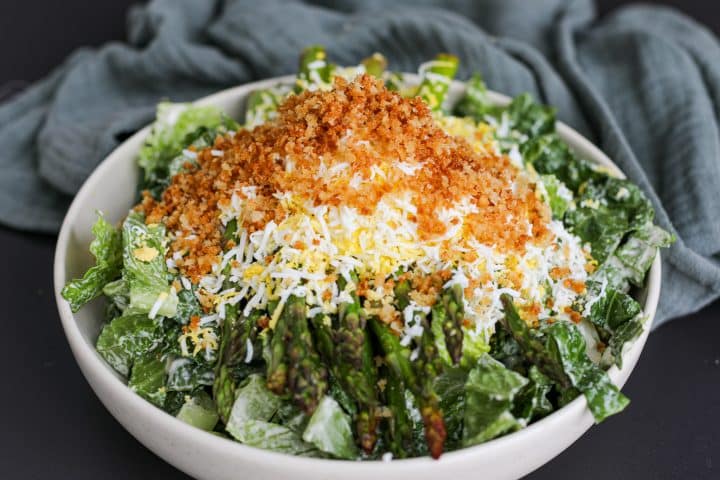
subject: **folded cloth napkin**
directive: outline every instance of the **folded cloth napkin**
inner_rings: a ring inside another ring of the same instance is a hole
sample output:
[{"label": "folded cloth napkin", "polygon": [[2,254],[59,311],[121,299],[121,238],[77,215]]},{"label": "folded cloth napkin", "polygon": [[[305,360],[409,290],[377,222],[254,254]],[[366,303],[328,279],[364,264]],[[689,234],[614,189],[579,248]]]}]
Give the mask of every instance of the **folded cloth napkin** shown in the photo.
[{"label": "folded cloth napkin", "polygon": [[239,83],[294,72],[301,47],[314,43],[324,44],[335,63],[354,64],[375,50],[385,53],[393,70],[414,71],[420,63],[443,50],[461,57],[460,79],[479,69],[492,89],[512,95],[527,91],[558,108],[560,118],[594,141],[645,191],[656,207],[658,223],[677,234],[677,243],[664,255],[663,288],[656,324],[695,311],[720,295],[720,147],[718,121],[720,110],[720,45],[714,35],[691,20],[669,9],[645,6],[627,7],[608,17],[597,20],[592,0],[437,0],[411,1],[353,0],[279,1],[228,0],[224,1],[158,0],[133,8],[128,15],[128,43],[78,51],[48,77],[0,107],[0,221],[17,229],[56,232],[70,199],[97,164],[126,136],[150,121],[158,100],[188,101]]}]

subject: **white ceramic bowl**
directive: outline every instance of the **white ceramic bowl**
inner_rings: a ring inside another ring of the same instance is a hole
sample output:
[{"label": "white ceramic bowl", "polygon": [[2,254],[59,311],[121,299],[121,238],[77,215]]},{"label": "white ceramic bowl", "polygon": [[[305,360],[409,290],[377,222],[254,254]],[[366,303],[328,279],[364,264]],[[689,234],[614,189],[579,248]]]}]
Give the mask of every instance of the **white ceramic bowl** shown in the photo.
[{"label": "white ceramic bowl", "polygon": [[[191,427],[147,402],[127,388],[125,382],[96,352],[94,344],[103,323],[102,304],[96,301],[74,314],[59,293],[69,279],[80,276],[93,263],[88,250],[97,209],[102,211],[111,222],[120,222],[134,202],[139,175],[136,156],[148,131],[146,127],[134,135],[110,154],[86,181],[75,198],[64,220],[58,239],[54,263],[54,280],[56,300],[66,336],[82,372],[97,395],[113,416],[134,436],[149,449],[179,469],[199,479],[232,480],[243,477],[258,480],[288,478],[307,480],[382,478],[396,480],[427,480],[441,478],[477,478],[510,479],[525,475],[550,460],[570,445],[594,423],[582,395],[563,408],[519,431],[474,447],[446,453],[438,460],[421,458],[380,462],[341,461],[296,457],[246,446]],[[608,373],[618,387],[624,384],[635,365],[646,340],[659,297],[661,264],[658,256],[653,264],[640,299],[649,318],[644,331],[625,354],[623,368],[612,367]],[[291,82],[293,77],[281,77],[232,88],[202,99],[196,103],[217,106],[238,119],[244,110],[244,100],[249,92],[281,82]],[[617,168],[602,152],[570,127],[558,123],[558,133],[579,155],[621,174]],[[459,97],[464,88],[463,83],[453,82],[450,101]],[[490,92],[492,102],[506,104],[509,98]]]}]

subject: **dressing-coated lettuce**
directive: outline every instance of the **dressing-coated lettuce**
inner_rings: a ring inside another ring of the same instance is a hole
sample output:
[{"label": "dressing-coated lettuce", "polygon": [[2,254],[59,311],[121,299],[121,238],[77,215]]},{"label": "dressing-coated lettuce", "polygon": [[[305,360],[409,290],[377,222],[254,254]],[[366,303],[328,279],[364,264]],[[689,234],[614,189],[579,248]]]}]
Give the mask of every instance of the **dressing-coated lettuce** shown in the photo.
[{"label": "dressing-coated lettuce", "polygon": [[168,273],[165,257],[166,247],[165,227],[160,224],[146,225],[141,214],[133,212],[128,216],[123,225],[122,233],[123,237],[123,278],[129,289],[129,304],[126,311],[131,314],[147,314],[152,318],[157,316],[172,317],[176,314],[178,299],[175,291],[170,285],[171,278]]},{"label": "dressing-coated lettuce", "polygon": [[91,243],[89,248],[96,261],[96,265],[87,270],[82,278],[70,281],[62,290],[61,295],[69,302],[73,312],[78,311],[81,307],[101,294],[104,286],[119,276],[122,265],[122,246],[120,232],[107,221],[101,214],[92,229],[94,239]]}]

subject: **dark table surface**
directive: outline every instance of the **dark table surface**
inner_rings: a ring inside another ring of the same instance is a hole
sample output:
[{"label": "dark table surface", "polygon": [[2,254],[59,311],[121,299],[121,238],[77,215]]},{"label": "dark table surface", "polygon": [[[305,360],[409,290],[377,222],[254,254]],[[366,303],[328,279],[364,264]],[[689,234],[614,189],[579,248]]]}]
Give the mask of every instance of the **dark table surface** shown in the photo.
[{"label": "dark table surface", "polygon": [[[4,308],[0,356],[3,374],[0,401],[0,479],[172,479],[187,478],[134,440],[107,412],[86,383],[74,361],[62,331],[52,295],[51,268],[55,237],[35,235],[0,228],[1,259],[0,303]],[[592,429],[564,453],[528,477],[534,480],[576,478],[588,479],[714,479],[720,476],[720,301],[697,313],[663,326],[651,335],[639,363],[624,390],[633,401],[627,411]],[[124,13],[131,0],[96,1],[70,0],[1,0],[0,5],[0,84],[0,97],[43,76],[79,45],[97,45],[124,37]],[[720,33],[720,3],[716,0],[669,0],[656,3],[674,5]],[[601,13],[629,2],[618,0],[599,0]]]}]

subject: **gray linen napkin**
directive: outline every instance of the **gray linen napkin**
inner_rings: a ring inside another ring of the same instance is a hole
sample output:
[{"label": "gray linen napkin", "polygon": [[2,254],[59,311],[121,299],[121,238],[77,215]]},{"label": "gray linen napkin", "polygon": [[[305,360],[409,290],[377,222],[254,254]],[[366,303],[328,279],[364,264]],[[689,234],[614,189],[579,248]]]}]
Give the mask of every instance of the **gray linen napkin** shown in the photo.
[{"label": "gray linen napkin", "polygon": [[294,72],[300,48],[311,43],[324,43],[335,62],[352,64],[376,50],[387,54],[393,69],[411,71],[439,51],[453,52],[462,59],[461,79],[480,69],[491,89],[512,95],[527,91],[559,109],[559,118],[596,142],[648,195],[656,206],[658,223],[677,234],[678,241],[664,256],[664,285],[656,324],[697,310],[720,295],[720,149],[718,119],[720,112],[720,45],[713,34],[682,15],[665,8],[634,5],[598,21],[592,0],[455,0],[445,1],[317,0],[313,2],[230,0],[222,1],[158,0],[131,10],[128,16],[128,44],[113,43],[96,50],[80,50],[48,77],[0,107],[0,222],[18,229],[56,232],[71,198],[99,161],[129,134],[151,120],[157,100],[187,101],[242,82]]}]

